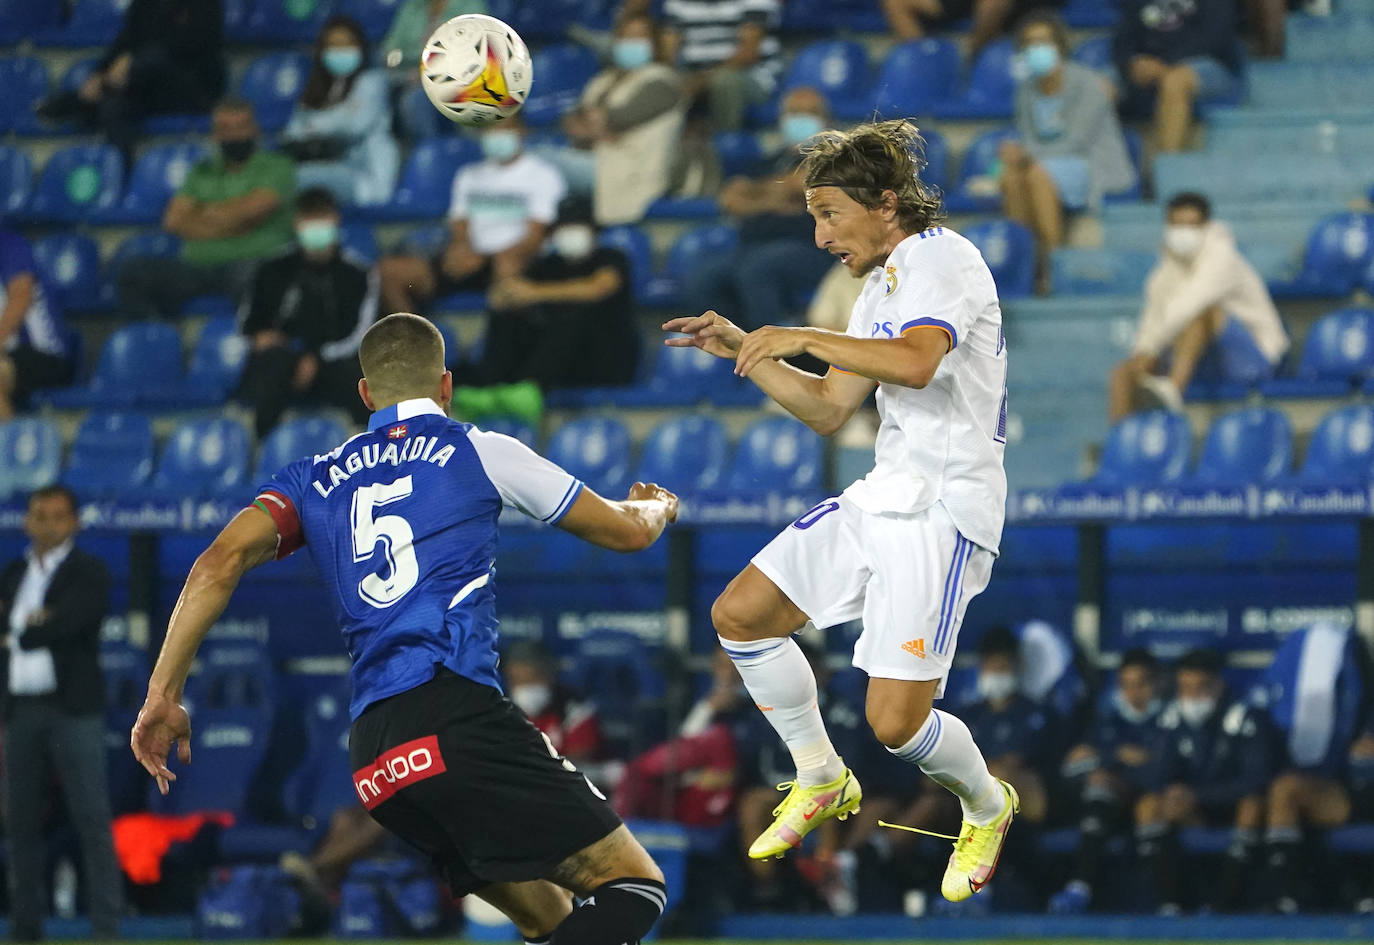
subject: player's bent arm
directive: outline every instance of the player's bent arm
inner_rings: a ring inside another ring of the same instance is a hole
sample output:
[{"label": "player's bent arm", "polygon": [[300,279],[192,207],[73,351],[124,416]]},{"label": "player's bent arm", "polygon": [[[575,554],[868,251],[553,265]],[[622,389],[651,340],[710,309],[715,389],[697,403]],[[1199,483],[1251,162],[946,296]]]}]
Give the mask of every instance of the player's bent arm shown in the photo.
[{"label": "player's bent arm", "polygon": [[832,369],[820,377],[781,361],[768,360],[760,363],[748,377],[790,413],[820,435],[829,436],[843,427],[873,391],[875,382],[865,377]]},{"label": "player's bent arm", "polygon": [[923,388],[931,382],[944,356],[950,350],[951,338],[944,329],[931,326],[915,326],[896,339],[864,339],[822,330],[808,330],[805,348],[806,352],[821,360],[875,381],[917,389]]},{"label": "player's bent arm", "polygon": [[[627,500],[617,501],[605,499],[589,488],[584,487],[568,511],[557,523],[558,527],[588,542],[613,551],[630,552],[644,550],[654,543],[667,525],[676,519],[677,498],[666,491],[636,483]],[[637,495],[654,496],[650,498],[638,498]]]}]

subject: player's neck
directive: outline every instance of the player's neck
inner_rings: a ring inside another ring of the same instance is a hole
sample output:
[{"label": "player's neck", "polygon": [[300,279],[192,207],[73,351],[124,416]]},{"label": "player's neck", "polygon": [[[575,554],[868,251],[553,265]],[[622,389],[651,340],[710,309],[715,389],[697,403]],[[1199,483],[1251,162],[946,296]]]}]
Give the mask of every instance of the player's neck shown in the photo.
[{"label": "player's neck", "polygon": [[915,234],[906,232],[898,226],[894,225],[891,230],[883,246],[884,252],[880,265],[885,265],[888,259],[898,246],[910,236]]}]

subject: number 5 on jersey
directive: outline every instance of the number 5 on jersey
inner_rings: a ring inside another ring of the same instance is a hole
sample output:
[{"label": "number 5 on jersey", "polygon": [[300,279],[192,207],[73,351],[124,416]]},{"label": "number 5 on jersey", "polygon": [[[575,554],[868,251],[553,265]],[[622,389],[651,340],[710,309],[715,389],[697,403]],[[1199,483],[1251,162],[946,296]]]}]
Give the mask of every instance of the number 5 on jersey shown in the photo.
[{"label": "number 5 on jersey", "polygon": [[416,585],[419,577],[419,569],[413,546],[413,529],[403,517],[393,514],[374,517],[374,510],[407,497],[412,494],[412,476],[406,474],[392,482],[362,486],[355,492],[352,502],[352,536],[354,563],[363,563],[373,558],[378,542],[382,543],[385,562],[384,570],[367,574],[357,585],[360,598],[377,608],[386,608],[395,603]]}]

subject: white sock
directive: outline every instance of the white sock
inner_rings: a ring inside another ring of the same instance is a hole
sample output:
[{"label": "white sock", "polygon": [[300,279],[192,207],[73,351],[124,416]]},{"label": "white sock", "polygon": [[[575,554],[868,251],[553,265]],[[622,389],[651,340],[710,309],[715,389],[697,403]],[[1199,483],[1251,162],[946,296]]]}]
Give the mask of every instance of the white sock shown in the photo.
[{"label": "white sock", "polygon": [[933,708],[921,729],[903,747],[887,749],[901,759],[917,766],[928,776],[955,794],[960,800],[964,819],[977,825],[987,825],[1001,813],[1006,803],[1005,793],[996,779],[992,777],[968,727],[957,717]]},{"label": "white sock", "polygon": [[773,638],[744,642],[719,638],[723,648],[734,662],[750,695],[788,747],[798,770],[798,783],[803,786],[814,786],[835,780],[843,774],[844,768],[830,741],[818,708],[815,677],[805,656],[791,636],[781,639]]}]

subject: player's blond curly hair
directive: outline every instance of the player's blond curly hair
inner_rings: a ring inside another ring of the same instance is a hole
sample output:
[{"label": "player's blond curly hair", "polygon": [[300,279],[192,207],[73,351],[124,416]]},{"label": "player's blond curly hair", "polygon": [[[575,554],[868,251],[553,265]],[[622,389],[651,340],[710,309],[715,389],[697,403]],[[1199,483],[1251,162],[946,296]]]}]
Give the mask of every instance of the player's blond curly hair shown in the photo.
[{"label": "player's blond curly hair", "polygon": [[926,166],[924,141],[915,123],[902,119],[860,125],[848,132],[826,130],[802,148],[803,157],[800,168],[806,189],[822,186],[836,186],[861,205],[871,209],[880,205],[883,193],[889,189],[896,194],[899,221],[904,231],[912,235],[939,223],[946,217],[939,188],[920,180],[920,172]]}]

